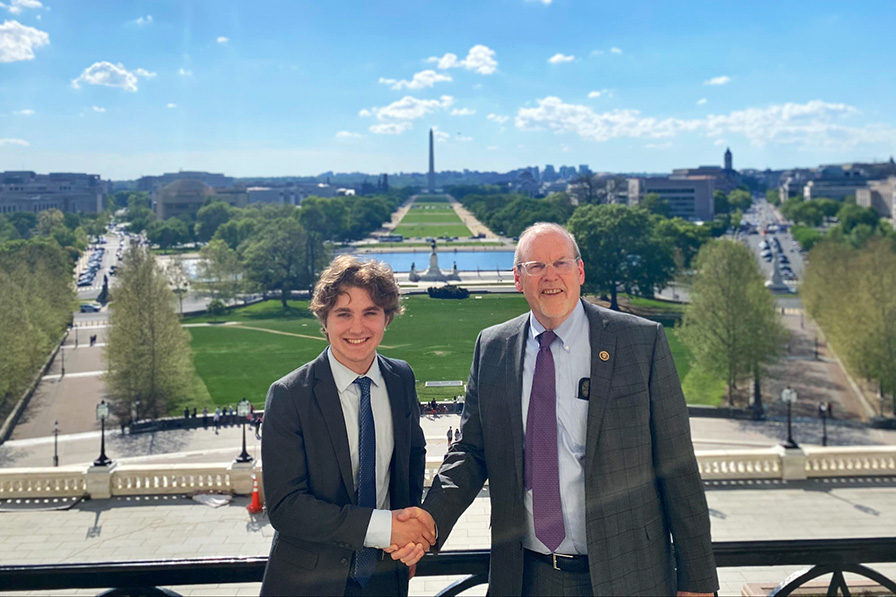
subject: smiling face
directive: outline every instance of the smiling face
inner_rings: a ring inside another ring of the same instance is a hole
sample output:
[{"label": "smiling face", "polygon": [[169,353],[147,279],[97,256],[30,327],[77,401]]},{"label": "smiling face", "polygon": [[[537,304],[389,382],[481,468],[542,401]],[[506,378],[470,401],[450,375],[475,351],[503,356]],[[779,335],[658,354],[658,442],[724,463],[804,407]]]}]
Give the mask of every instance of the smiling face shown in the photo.
[{"label": "smiling face", "polygon": [[[553,266],[548,266],[542,274],[537,276],[529,275],[518,267],[514,268],[514,280],[517,289],[523,293],[536,319],[547,329],[552,330],[561,325],[572,312],[578,303],[581,293],[580,289],[585,280],[583,263],[580,259],[572,272],[560,275]],[[576,258],[576,251],[569,238],[560,232],[548,229],[534,231],[521,239],[518,253],[520,262],[537,261],[550,264],[560,259]]]},{"label": "smiling face", "polygon": [[383,308],[373,302],[367,290],[352,286],[345,286],[338,296],[335,306],[328,312],[324,326],[324,331],[328,338],[333,355],[337,360],[354,372],[363,375],[368,371],[375,357],[375,352],[382,339],[388,322]]}]

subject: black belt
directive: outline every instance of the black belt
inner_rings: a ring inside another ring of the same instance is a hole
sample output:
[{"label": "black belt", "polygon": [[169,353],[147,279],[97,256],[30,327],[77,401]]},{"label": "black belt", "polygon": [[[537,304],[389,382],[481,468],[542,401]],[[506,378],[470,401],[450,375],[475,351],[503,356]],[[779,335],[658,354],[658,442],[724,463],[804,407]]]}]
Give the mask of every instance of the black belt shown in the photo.
[{"label": "black belt", "polygon": [[564,572],[584,573],[589,571],[588,556],[579,554],[575,555],[559,554],[554,553],[550,554],[545,554],[525,549],[525,557],[548,564],[556,570]]}]

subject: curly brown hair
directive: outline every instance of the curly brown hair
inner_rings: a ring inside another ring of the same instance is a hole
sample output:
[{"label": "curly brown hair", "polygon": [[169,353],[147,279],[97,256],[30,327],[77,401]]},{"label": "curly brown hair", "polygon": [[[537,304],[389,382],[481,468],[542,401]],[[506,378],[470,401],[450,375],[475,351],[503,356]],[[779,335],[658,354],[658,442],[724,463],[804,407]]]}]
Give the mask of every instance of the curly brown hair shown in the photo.
[{"label": "curly brown hair", "polygon": [[351,255],[341,255],[336,257],[322,273],[315,287],[309,308],[324,328],[329,313],[335,306],[340,294],[345,292],[345,287],[356,287],[366,290],[375,304],[384,310],[387,325],[398,315],[403,312],[403,307],[400,303],[400,291],[391,268],[388,264],[374,260],[362,261]]}]

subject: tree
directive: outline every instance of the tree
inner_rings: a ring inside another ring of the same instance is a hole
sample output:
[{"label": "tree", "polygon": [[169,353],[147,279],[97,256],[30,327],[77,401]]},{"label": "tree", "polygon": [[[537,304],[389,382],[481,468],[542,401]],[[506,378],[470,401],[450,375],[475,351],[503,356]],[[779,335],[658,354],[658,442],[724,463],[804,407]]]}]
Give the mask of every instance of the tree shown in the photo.
[{"label": "tree", "polygon": [[197,239],[201,242],[207,242],[211,240],[220,226],[231,220],[234,215],[234,209],[229,204],[219,201],[214,201],[201,207],[196,216],[196,222],[195,229]]},{"label": "tree", "polygon": [[12,396],[17,397],[31,381],[50,352],[56,345],[71,319],[71,312],[75,302],[75,296],[71,283],[71,265],[66,251],[49,239],[37,238],[28,241],[16,240],[0,246],[0,345],[4,346],[0,354],[0,405]]},{"label": "tree", "polygon": [[177,296],[179,304],[179,312],[182,317],[183,314],[183,297],[189,292],[190,286],[190,277],[182,258],[178,257],[170,258],[165,270],[169,285],[172,291]]},{"label": "tree", "polygon": [[655,217],[653,221],[656,230],[657,236],[670,244],[675,252],[681,256],[681,266],[689,269],[700,248],[710,239],[710,231],[707,227],[698,225],[681,218],[670,219]]},{"label": "tree", "polygon": [[707,372],[726,377],[728,404],[734,406],[734,392],[738,381],[745,376],[753,376],[758,380],[764,367],[775,361],[781,353],[786,336],[786,330],[780,321],[774,297],[764,286],[764,280],[753,253],[741,244],[730,240],[714,240],[707,243],[700,251],[696,259],[697,271],[691,291],[691,302],[684,315],[679,335],[694,355],[696,366]]},{"label": "tree", "polygon": [[[818,244],[812,251],[801,290],[808,311],[824,329],[827,337],[852,371],[879,383],[881,395],[891,394],[896,410],[896,368],[892,367],[896,359],[896,250],[891,239],[877,236],[859,248],[827,240]],[[849,289],[849,300],[843,300],[843,289]]]},{"label": "tree", "polygon": [[766,200],[771,204],[776,206],[781,204],[781,200],[780,195],[778,190],[774,189],[768,189],[765,193]]},{"label": "tree", "polygon": [[667,200],[657,193],[647,193],[644,198],[640,201],[638,205],[649,212],[666,218],[671,218],[671,206]]},{"label": "tree", "polygon": [[209,243],[200,250],[200,260],[198,264],[197,288],[204,294],[225,303],[233,301],[237,296],[243,292],[246,284],[245,270],[237,252],[230,248],[224,241],[215,239]]},{"label": "tree", "polygon": [[619,289],[645,297],[652,297],[655,291],[665,287],[672,278],[675,268],[671,246],[656,235],[650,216],[646,211],[615,204],[611,205],[587,205],[578,207],[566,224],[578,241],[584,262],[586,274],[585,290],[609,292],[610,296],[610,309],[618,310],[617,293]]},{"label": "tree", "polygon": [[165,415],[187,399],[194,375],[189,334],[181,325],[174,295],[169,287],[165,274],[146,247],[134,246],[125,253],[115,292],[115,299],[110,305],[110,328],[104,354],[108,368],[106,376],[108,396],[114,405],[119,417],[123,418],[133,411],[139,398],[140,409],[136,417],[146,416],[157,417]]},{"label": "tree", "polygon": [[752,204],[752,196],[747,190],[741,189],[733,189],[728,195],[728,202],[732,210],[746,211]]},{"label": "tree", "polygon": [[147,239],[152,243],[156,244],[162,249],[169,249],[188,241],[189,236],[189,232],[186,224],[181,220],[177,218],[172,218],[164,221],[154,221],[149,224],[146,231]]},{"label": "tree", "polygon": [[880,218],[873,209],[858,206],[853,203],[844,203],[837,213],[837,218],[844,233],[849,234],[857,226],[861,224],[865,224],[873,229],[877,229]]},{"label": "tree", "polygon": [[243,254],[248,279],[264,292],[279,292],[283,308],[287,309],[287,301],[293,289],[308,287],[311,283],[307,258],[307,237],[305,231],[296,219],[288,217],[270,220],[263,225],[253,239],[248,242]]}]

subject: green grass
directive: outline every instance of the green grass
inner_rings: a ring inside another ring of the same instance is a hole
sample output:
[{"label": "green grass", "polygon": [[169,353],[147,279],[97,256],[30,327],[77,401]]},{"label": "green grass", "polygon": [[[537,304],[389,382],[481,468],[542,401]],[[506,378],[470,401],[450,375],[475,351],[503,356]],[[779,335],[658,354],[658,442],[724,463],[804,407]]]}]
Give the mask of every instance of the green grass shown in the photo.
[{"label": "green grass", "polygon": [[448,200],[447,196],[443,195],[425,195],[427,196],[422,196],[415,200],[414,205],[417,205],[429,203],[433,203],[448,204]]},{"label": "green grass", "polygon": [[[228,311],[222,318],[240,325],[215,325],[187,328],[191,335],[197,379],[193,405],[201,406],[212,403],[223,405],[236,404],[244,395],[258,407],[262,407],[269,384],[290,371],[317,357],[326,345],[317,322],[307,309],[307,301],[290,301],[285,312],[279,302],[272,300]],[[406,360],[413,366],[418,382],[417,390],[420,400],[450,400],[461,388],[424,388],[424,381],[467,380],[476,338],[481,329],[507,320],[529,310],[522,295],[484,295],[463,300],[436,300],[422,295],[403,298],[406,312],[389,326],[380,349],[380,354]],[[666,331],[680,377],[684,381],[685,393],[690,403],[718,404],[724,394],[724,381],[720,391],[717,381],[693,371],[690,354],[678,339],[675,330],[667,326]],[[210,316],[186,317],[185,323],[215,322]]]},{"label": "green grass", "polygon": [[[406,247],[411,248],[428,247],[432,246],[427,242],[391,242],[389,243],[378,243],[374,245],[365,245],[357,247],[357,249],[378,248],[393,248]],[[458,241],[457,242],[451,241],[439,241],[439,247],[466,247],[499,246],[504,244],[497,241],[483,241],[485,242],[471,241],[466,242]]]},{"label": "green grass", "polygon": [[457,215],[454,211],[440,211],[436,212],[420,211],[416,212],[412,210],[406,214],[401,221],[401,225],[420,223],[432,223],[449,224],[453,223],[462,224],[462,220]]},{"label": "green grass", "polygon": [[401,224],[392,232],[395,234],[400,234],[407,238],[422,237],[437,237],[446,236],[469,237],[472,235],[469,229],[464,224],[445,224],[435,223],[432,225],[418,223],[406,225]]}]

